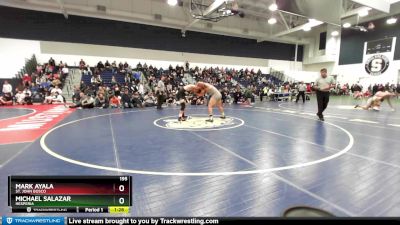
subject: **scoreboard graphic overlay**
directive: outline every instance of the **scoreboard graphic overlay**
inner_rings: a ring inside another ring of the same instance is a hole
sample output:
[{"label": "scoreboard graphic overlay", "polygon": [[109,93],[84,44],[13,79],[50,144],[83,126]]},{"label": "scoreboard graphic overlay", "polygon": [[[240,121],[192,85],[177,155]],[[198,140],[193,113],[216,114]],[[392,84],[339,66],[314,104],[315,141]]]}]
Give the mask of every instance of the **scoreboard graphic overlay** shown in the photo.
[{"label": "scoreboard graphic overlay", "polygon": [[8,204],[12,209],[12,212],[19,213],[76,213],[129,213],[129,208],[132,204],[132,180],[130,176],[36,176],[9,176],[8,181],[8,187],[9,191]]}]

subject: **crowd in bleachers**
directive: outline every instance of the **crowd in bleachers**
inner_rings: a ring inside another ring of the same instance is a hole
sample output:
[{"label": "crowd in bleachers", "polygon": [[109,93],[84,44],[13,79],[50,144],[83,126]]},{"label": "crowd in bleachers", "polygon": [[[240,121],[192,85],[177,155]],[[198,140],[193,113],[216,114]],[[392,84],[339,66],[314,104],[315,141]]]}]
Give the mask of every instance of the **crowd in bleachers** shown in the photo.
[{"label": "crowd in bleachers", "polygon": [[[79,66],[82,72],[82,81],[79,87],[75,87],[74,91],[73,100],[75,104],[70,107],[76,107],[91,108],[95,107],[104,108],[131,108],[136,107],[140,108],[147,107],[154,107],[157,103],[155,96],[157,83],[163,74],[165,77],[166,94],[165,99],[167,104],[171,105],[175,104],[175,96],[180,86],[187,84],[184,74],[184,68],[180,66],[172,67],[171,64],[167,70],[139,63],[135,66],[130,65],[126,62],[117,64],[115,61],[110,64],[107,60],[104,64],[100,61],[95,67],[90,67],[82,59]],[[196,97],[196,103],[198,102]]]},{"label": "crowd in bleachers", "polygon": [[34,70],[31,74],[25,73],[22,78],[21,84],[13,89],[12,85],[6,80],[3,85],[2,94],[0,98],[0,105],[9,105],[18,104],[20,105],[38,103],[63,103],[64,99],[62,96],[62,88],[66,78],[69,74],[69,70],[67,64],[60,61],[57,65],[53,58],[50,58],[48,62],[44,64],[37,64],[35,72]]},{"label": "crowd in bleachers", "polygon": [[[174,67],[171,64],[166,70],[152,66],[143,65],[139,63],[135,66],[130,65],[126,62],[117,64],[115,61],[110,64],[107,60],[104,64],[100,62],[94,67],[90,67],[82,59],[79,66],[82,72],[82,81],[80,87],[75,87],[75,91],[73,99],[77,104],[71,107],[107,107],[139,107],[152,106],[158,103],[154,97],[156,92],[156,86],[162,75],[166,75],[165,84],[166,88],[165,103],[168,105],[174,105],[177,91],[182,86],[188,84],[188,80],[185,77],[185,73],[189,74],[195,81],[203,81],[212,84],[221,90],[224,103],[239,103],[254,102],[256,97],[264,86],[274,86],[280,81],[272,76],[262,74],[260,70],[256,72],[254,70],[244,69],[238,70],[220,67],[200,68],[198,67],[190,68],[188,61],[184,67],[178,65]],[[191,95],[187,100],[193,105],[200,105],[206,102],[204,98]],[[96,104],[103,101],[103,97],[106,103]],[[85,101],[82,101],[82,96]]]},{"label": "crowd in bleachers", "polygon": [[[94,66],[90,66],[82,59],[79,63],[79,68],[82,75],[82,80],[79,86],[74,86],[72,100],[74,104],[69,107],[95,108],[134,108],[153,107],[157,105],[156,88],[161,76],[165,76],[164,82],[166,87],[165,100],[166,105],[174,105],[176,101],[176,94],[181,86],[188,84],[188,80],[184,73],[188,74],[196,81],[201,81],[209,83],[217,87],[221,91],[223,103],[243,104],[252,104],[256,99],[274,101],[279,100],[278,96],[282,94],[286,96],[296,96],[298,91],[298,83],[284,82],[273,76],[251,69],[244,68],[239,70],[221,67],[201,68],[197,67],[191,68],[188,62],[183,66],[176,65],[174,68],[171,64],[167,69],[145,64],[130,65],[126,62],[118,62],[100,61]],[[3,86],[2,95],[0,99],[0,105],[25,104],[30,104],[34,102],[52,104],[65,102],[62,91],[65,80],[69,73],[67,65],[61,61],[57,65],[54,59],[50,58],[49,62],[42,65],[37,65],[36,70],[31,74],[25,74],[22,79],[22,86],[13,91],[11,85],[6,81]],[[365,90],[358,83],[351,85],[338,83],[335,88],[332,88],[331,93],[337,95],[352,95],[356,98],[367,97],[376,93],[380,85],[372,85]],[[205,98],[192,95],[186,100],[193,105],[201,105],[206,103]],[[400,92],[399,85],[381,85],[387,90]],[[313,83],[307,83],[306,93],[311,94]]]}]

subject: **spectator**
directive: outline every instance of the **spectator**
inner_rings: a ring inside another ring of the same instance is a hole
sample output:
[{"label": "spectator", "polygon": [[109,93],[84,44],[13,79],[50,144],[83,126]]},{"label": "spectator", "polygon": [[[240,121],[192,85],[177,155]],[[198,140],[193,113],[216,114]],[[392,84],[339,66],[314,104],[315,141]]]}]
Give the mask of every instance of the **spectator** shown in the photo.
[{"label": "spectator", "polygon": [[56,92],[61,95],[62,93],[62,91],[59,86],[55,86],[55,87],[51,89],[51,93],[54,94]]},{"label": "spectator", "polygon": [[32,77],[27,74],[24,74],[24,76],[22,80],[23,80],[23,84],[25,87],[29,87],[32,82]]},{"label": "spectator", "polygon": [[154,93],[150,92],[148,94],[144,96],[144,106],[147,107],[154,107],[156,104],[156,99],[153,94]]},{"label": "spectator", "polygon": [[93,74],[93,73],[89,65],[85,66],[87,67],[83,67],[83,70],[82,75],[88,76],[92,76]]},{"label": "spectator", "polygon": [[24,103],[30,105],[32,105],[32,94],[31,90],[27,87],[26,86],[23,92],[24,96]]},{"label": "spectator", "polygon": [[80,93],[81,91],[79,87],[75,86],[74,85],[74,89],[73,93],[72,98],[73,103],[78,102],[80,99]]},{"label": "spectator", "polygon": [[270,100],[271,101],[275,101],[275,90],[276,89],[272,88],[270,89],[269,89],[268,93],[268,97]]},{"label": "spectator", "polygon": [[94,106],[98,108],[102,108],[104,109],[109,107],[109,103],[107,99],[104,95],[103,93],[98,93],[97,98],[96,96]]},{"label": "spectator", "polygon": [[13,85],[9,84],[8,80],[5,80],[3,84],[2,92],[3,94],[7,94],[7,93],[11,95],[12,97],[12,86]]},{"label": "spectator", "polygon": [[55,66],[55,60],[51,57],[48,62],[49,65],[53,67]]},{"label": "spectator", "polygon": [[222,95],[222,101],[223,103],[227,103],[228,100],[229,92],[227,88],[228,87],[224,87],[224,88],[221,93]]},{"label": "spectator", "polygon": [[125,89],[124,92],[121,97],[122,107],[125,108],[133,108],[132,100],[132,96],[130,94],[128,89]]},{"label": "spectator", "polygon": [[174,105],[175,103],[175,97],[173,92],[172,92],[168,94],[167,97],[166,102],[168,106]]},{"label": "spectator", "polygon": [[58,79],[53,79],[53,82],[52,80],[51,84],[53,87],[57,87],[62,85],[62,82]]},{"label": "spectator", "polygon": [[62,80],[66,80],[65,79],[69,74],[69,70],[67,66],[63,67],[61,71],[62,71]]},{"label": "spectator", "polygon": [[236,88],[234,95],[234,102],[232,103],[237,104],[238,104],[239,101],[242,97],[242,93],[240,89],[240,88],[239,84]]},{"label": "spectator", "polygon": [[9,106],[13,105],[12,97],[11,93],[6,93],[2,96],[0,96],[0,106],[2,105]]},{"label": "spectator", "polygon": [[86,64],[85,61],[84,62],[82,58],[79,63],[79,69],[82,70],[86,68]]},{"label": "spectator", "polygon": [[43,73],[42,69],[43,71],[43,66],[40,64],[39,63],[36,67],[36,72],[38,75],[42,75]]},{"label": "spectator", "polygon": [[263,96],[267,96],[268,98],[268,92],[269,90],[267,85],[265,85],[262,89],[261,91],[260,89],[260,99],[261,103],[263,100]]},{"label": "spectator", "polygon": [[22,90],[19,90],[15,95],[16,102],[17,104],[24,105],[25,103],[25,95]]},{"label": "spectator", "polygon": [[103,63],[101,62],[103,61],[99,61],[97,65],[97,69],[100,71],[103,71],[105,67]]},{"label": "spectator", "polygon": [[112,67],[112,68],[116,69],[117,67],[116,61],[113,61],[111,65]]},{"label": "spectator", "polygon": [[44,103],[51,104],[62,104],[64,101],[63,97],[57,92],[53,92],[48,96],[46,97]]},{"label": "spectator", "polygon": [[185,67],[186,71],[189,71],[189,62],[187,60],[185,63]]},{"label": "spectator", "polygon": [[100,74],[96,75],[91,78],[91,82],[93,85],[100,86],[102,83],[102,79],[100,75],[98,75]]},{"label": "spectator", "polygon": [[120,108],[121,106],[121,102],[119,98],[115,95],[111,95],[109,102],[110,102],[110,107],[113,108]]},{"label": "spectator", "polygon": [[104,65],[107,70],[111,70],[111,65],[108,61],[107,59]]},{"label": "spectator", "polygon": [[81,108],[85,109],[90,108],[94,108],[94,101],[93,97],[86,95],[82,92],[80,94],[80,101],[68,107],[73,108]]},{"label": "spectator", "polygon": [[142,102],[140,98],[140,95],[137,91],[133,93],[132,98],[132,102],[133,106],[139,108],[143,108],[143,106]]},{"label": "spectator", "polygon": [[141,81],[138,85],[138,91],[140,95],[144,95],[145,90],[144,92],[144,86],[142,82]]},{"label": "spectator", "polygon": [[117,81],[114,75],[113,75],[111,79],[111,85],[113,86],[117,85]]}]

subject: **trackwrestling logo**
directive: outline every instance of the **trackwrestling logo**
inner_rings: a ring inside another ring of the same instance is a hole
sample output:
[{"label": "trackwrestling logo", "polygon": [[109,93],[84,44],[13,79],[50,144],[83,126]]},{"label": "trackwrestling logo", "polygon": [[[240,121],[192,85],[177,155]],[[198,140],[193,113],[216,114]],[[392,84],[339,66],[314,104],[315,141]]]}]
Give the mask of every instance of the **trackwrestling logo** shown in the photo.
[{"label": "trackwrestling logo", "polygon": [[177,120],[176,116],[167,117],[158,119],[159,120],[154,121],[154,125],[162,128],[169,129],[177,130],[200,131],[208,131],[217,130],[230,129],[238,127],[243,125],[244,121],[238,118],[232,117],[226,117],[224,120],[216,116],[214,117],[213,122],[205,122],[208,118],[207,116],[193,115],[186,120],[181,122]]}]

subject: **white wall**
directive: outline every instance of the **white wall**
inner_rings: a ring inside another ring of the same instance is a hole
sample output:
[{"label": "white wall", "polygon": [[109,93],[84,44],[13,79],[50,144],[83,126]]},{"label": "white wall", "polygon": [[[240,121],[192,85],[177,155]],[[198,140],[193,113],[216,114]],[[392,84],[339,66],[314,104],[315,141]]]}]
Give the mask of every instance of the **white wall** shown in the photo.
[{"label": "white wall", "polygon": [[[280,68],[288,68],[293,66],[293,62],[286,61],[239,57],[223,56],[177,52],[118,47],[112,46],[81,44],[57,42],[36,41],[0,38],[0,48],[1,46],[0,59],[1,67],[4,68],[0,74],[0,78],[11,78],[24,66],[25,58],[29,58],[34,53],[37,57],[38,61],[42,63],[47,62],[50,57],[53,57],[57,62],[61,60],[71,65],[77,65],[81,58],[91,65],[95,65],[100,60],[104,61],[108,59],[110,61],[126,61],[130,64],[135,65],[139,62],[161,66],[166,68],[171,64],[174,66],[178,64],[182,65],[185,61],[189,61],[192,66],[208,67],[213,66],[220,66],[240,69],[246,67],[258,70],[259,68],[265,73],[269,73],[269,66]],[[301,63],[296,63],[297,67],[301,67]]]},{"label": "white wall", "polygon": [[21,40],[17,39],[0,38],[0,78],[10,78],[15,77],[16,74],[22,69],[25,64],[25,60],[31,58],[33,54],[37,55],[40,51],[40,45],[38,41]]},{"label": "white wall", "polygon": [[[333,26],[328,24],[315,29],[311,35],[311,44],[305,46],[304,52],[303,67],[303,71],[315,72],[319,72],[323,68],[327,68],[329,74],[335,75],[339,72],[337,69],[340,51],[340,35],[335,37],[331,35],[332,31],[340,31],[337,26]],[[326,50],[319,50],[319,44],[320,32],[327,32]]]},{"label": "white wall", "polygon": [[81,58],[90,65],[95,65],[101,60],[104,64],[105,60],[109,60],[110,64],[114,59],[117,63],[126,61],[131,65],[135,65],[139,62],[144,63],[160,66],[167,69],[170,64],[174,66],[181,65],[187,60],[193,66],[207,67],[214,66],[220,66],[240,69],[245,67],[257,69],[260,69],[264,72],[269,72],[268,65],[269,60],[265,59],[237,57],[200,54],[166,51],[132,48],[109,46],[99,45],[83,44],[56,42],[48,42],[42,41],[40,44],[41,54],[39,58],[42,61],[46,61],[49,57],[53,57],[57,61],[62,60],[72,65],[77,65]]},{"label": "white wall", "polygon": [[303,70],[309,72],[319,72],[322,68],[326,68],[328,70],[328,74],[332,74],[335,75],[337,71],[336,67],[335,69],[336,63],[334,62],[329,62],[325,63],[321,63],[307,64],[303,65]]},{"label": "white wall", "polygon": [[0,66],[3,68],[0,74],[0,78],[12,78],[25,65],[25,58],[30,58],[34,53],[39,63],[46,63],[51,56],[58,62],[61,60],[72,66],[78,65],[80,59],[84,59],[89,65],[95,65],[101,60],[104,64],[105,60],[121,62],[127,61],[130,65],[135,65],[139,62],[144,63],[160,66],[166,68],[171,64],[174,66],[181,65],[188,60],[191,66],[208,67],[213,66],[226,67],[238,69],[246,68],[258,70],[259,68],[264,73],[269,73],[270,68],[282,71],[301,71],[303,67],[303,63],[290,61],[240,57],[224,56],[178,52],[119,47],[111,46],[83,44],[59,42],[38,41],[0,38]]},{"label": "white wall", "polygon": [[366,74],[364,64],[360,64],[342,65],[338,66],[338,81],[341,83],[350,83],[350,84],[354,83],[359,82],[365,87],[369,86],[371,84],[384,84],[388,82],[391,84],[395,84],[400,82],[398,79],[398,75],[400,70],[400,59],[395,61],[391,61],[390,67],[393,67],[383,74],[379,76],[371,76]]},{"label": "white wall", "polygon": [[287,71],[286,74],[297,82],[302,81],[307,82],[305,83],[315,82],[319,75],[319,72],[300,71]]},{"label": "white wall", "polygon": [[267,60],[269,61],[268,66],[275,70],[284,71],[288,71],[297,70],[301,71],[303,68],[303,63],[301,62],[288,61],[280,60]]}]

